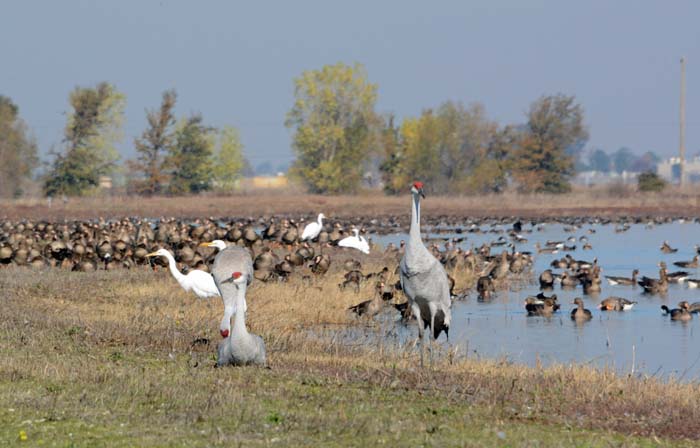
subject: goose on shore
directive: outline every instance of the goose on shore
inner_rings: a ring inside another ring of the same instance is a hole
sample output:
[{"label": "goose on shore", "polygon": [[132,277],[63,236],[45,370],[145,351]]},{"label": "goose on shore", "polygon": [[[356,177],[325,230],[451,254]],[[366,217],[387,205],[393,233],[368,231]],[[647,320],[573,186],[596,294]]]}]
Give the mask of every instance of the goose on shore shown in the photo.
[{"label": "goose on shore", "polygon": [[372,299],[359,303],[348,308],[351,311],[355,313],[359,316],[372,317],[379,313],[382,309],[384,305],[381,292],[383,287],[383,283],[378,282],[375,288],[375,293]]}]

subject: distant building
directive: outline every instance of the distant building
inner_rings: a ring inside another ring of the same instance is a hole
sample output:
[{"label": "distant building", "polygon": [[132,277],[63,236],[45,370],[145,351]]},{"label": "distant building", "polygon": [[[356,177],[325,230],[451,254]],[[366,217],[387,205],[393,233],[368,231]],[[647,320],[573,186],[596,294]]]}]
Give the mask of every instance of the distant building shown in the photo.
[{"label": "distant building", "polygon": [[112,178],[108,176],[100,176],[98,180],[98,187],[101,189],[112,189],[113,184],[112,182]]},{"label": "distant building", "polygon": [[[680,157],[672,157],[660,162],[657,166],[657,174],[661,177],[670,182],[680,182]],[[691,159],[686,159],[684,166],[687,180],[692,183],[696,183],[700,182],[700,157],[697,156]]]},{"label": "distant building", "polygon": [[288,187],[288,180],[287,176],[283,173],[279,173],[275,176],[255,176],[250,178],[246,178],[244,182],[245,187],[259,189],[280,189]]},{"label": "distant building", "polygon": [[592,185],[602,185],[614,183],[632,184],[636,182],[637,177],[639,173],[624,171],[621,174],[614,171],[609,172],[593,171],[583,171],[577,173],[572,182],[577,185],[591,186]]}]

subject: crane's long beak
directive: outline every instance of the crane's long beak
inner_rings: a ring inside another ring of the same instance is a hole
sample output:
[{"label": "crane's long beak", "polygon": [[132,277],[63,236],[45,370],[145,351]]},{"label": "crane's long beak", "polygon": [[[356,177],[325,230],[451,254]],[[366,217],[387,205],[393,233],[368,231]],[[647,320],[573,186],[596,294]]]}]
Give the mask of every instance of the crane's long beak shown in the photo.
[{"label": "crane's long beak", "polygon": [[419,191],[420,196],[424,199],[426,198],[426,195],[424,194],[424,190],[421,188]]},{"label": "crane's long beak", "polygon": [[150,257],[159,256],[159,254],[155,252],[153,252],[148,254],[144,257]]},{"label": "crane's long beak", "polygon": [[213,243],[209,242],[204,242],[199,244],[200,247],[213,247]]}]

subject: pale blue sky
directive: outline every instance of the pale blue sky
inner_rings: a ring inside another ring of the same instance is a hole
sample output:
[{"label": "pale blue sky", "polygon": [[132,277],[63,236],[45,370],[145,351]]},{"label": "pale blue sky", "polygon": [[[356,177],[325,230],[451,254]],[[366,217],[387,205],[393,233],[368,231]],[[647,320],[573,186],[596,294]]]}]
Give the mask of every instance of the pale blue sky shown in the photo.
[{"label": "pale blue sky", "polygon": [[177,115],[200,111],[208,123],[217,126],[231,123],[240,129],[246,153],[255,166],[269,159],[275,165],[291,160],[290,133],[283,125],[285,114],[292,104],[292,79],[303,71],[339,61],[365,64],[371,81],[379,84],[378,110],[411,117],[448,99],[483,103],[491,117],[503,123],[522,121],[529,104],[543,94],[560,92],[576,95],[585,108],[590,134],[589,146],[613,150],[625,144],[638,152],[654,150],[666,156],[678,150],[679,57],[684,54],[688,59],[687,140],[689,153],[700,152],[700,28],[700,2],[692,1],[393,1],[290,1],[268,2],[180,1],[0,1],[0,94],[8,95],[20,106],[21,114],[35,132],[43,152],[61,140],[68,94],[73,87],[109,81],[127,95],[125,141],[121,146],[123,158],[132,156],[132,141],[145,127],[144,109],[158,106],[162,90],[176,88],[179,95]]}]

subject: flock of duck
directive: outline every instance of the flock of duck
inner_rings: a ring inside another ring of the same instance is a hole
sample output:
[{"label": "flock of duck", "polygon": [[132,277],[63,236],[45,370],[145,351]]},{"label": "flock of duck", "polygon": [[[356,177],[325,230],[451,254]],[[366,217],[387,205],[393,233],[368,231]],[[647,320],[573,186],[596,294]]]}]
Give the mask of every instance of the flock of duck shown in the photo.
[{"label": "flock of duck", "polygon": [[[600,293],[602,284],[601,269],[596,258],[591,262],[575,259],[569,254],[551,262],[551,269],[547,269],[540,274],[539,281],[541,292],[536,296],[527,297],[524,305],[529,316],[551,316],[560,309],[556,294],[548,296],[544,292],[553,290],[555,283],[559,283],[562,289],[573,289],[581,285],[584,294],[596,296]],[[652,278],[645,276],[638,278],[639,270],[633,269],[631,277],[615,276],[603,276],[611,286],[622,286],[641,287],[646,295],[665,295],[671,283],[686,283],[689,288],[697,288],[700,284],[700,280],[689,278],[689,272],[685,271],[668,272],[668,267],[664,261],[659,261],[659,278]],[[687,321],[692,319],[692,314],[700,312],[700,302],[688,303],[688,301],[680,301],[677,308],[669,309],[665,304],[660,307],[673,320]],[[619,296],[610,296],[601,301],[597,306],[600,311],[630,311],[637,302]],[[572,320],[589,320],[593,317],[591,311],[585,308],[582,298],[576,298],[572,303],[578,306],[570,312]],[[680,268],[698,268],[700,247],[695,246],[696,255],[690,261],[674,261],[673,265]],[[555,252],[566,246],[560,241],[548,241],[541,251],[550,249]],[[678,248],[672,248],[665,240],[660,247],[661,252],[668,254],[677,252]],[[552,269],[563,269],[562,273],[555,273]]]},{"label": "flock of duck", "polygon": [[[448,216],[432,218],[432,233],[453,233],[457,236],[422,241],[420,203],[425,196],[421,182],[411,184],[411,211],[408,238],[399,245],[389,244],[381,251],[361,234],[384,234],[400,231],[406,224],[403,217],[395,216],[380,219],[366,219],[347,227],[337,221],[328,226],[322,213],[314,220],[275,217],[226,221],[212,218],[189,221],[162,218],[158,220],[135,218],[55,223],[40,221],[4,222],[0,230],[0,265],[15,265],[42,268],[56,267],[82,272],[143,267],[167,267],[183,289],[201,298],[221,297],[224,309],[219,329],[223,340],[219,347],[219,364],[265,364],[265,347],[262,338],[247,332],[245,321],[247,287],[254,281],[286,281],[295,274],[309,285],[332,268],[344,271],[344,279],[338,286],[342,290],[360,291],[360,283],[374,281],[374,297],[351,306],[349,310],[367,318],[377,315],[403,291],[407,301],[392,304],[405,320],[413,319],[418,323],[419,340],[423,339],[426,328],[436,340],[442,332],[449,334],[452,302],[468,295],[455,290],[455,277],[468,274],[474,276],[479,301],[490,301],[498,289],[514,281],[531,279],[535,255],[575,251],[578,242],[584,250],[592,248],[587,236],[535,245],[536,252],[518,251],[515,245],[527,243],[527,233],[539,228],[535,221],[528,230],[520,220],[472,220],[471,225],[455,227]],[[583,294],[595,296],[600,293],[603,277],[610,285],[639,286],[648,294],[665,294],[670,283],[684,282],[691,288],[699,287],[700,280],[690,279],[687,271],[668,272],[666,263],[659,262],[659,278],[640,277],[636,268],[630,277],[602,276],[598,260],[584,261],[567,254],[539,275],[540,294],[524,299],[527,315],[550,317],[561,309],[556,294],[551,293],[557,283],[563,289],[582,287]],[[690,321],[693,313],[700,312],[700,302],[681,301],[676,308],[661,307],[673,320]],[[466,250],[460,247],[467,233],[505,233],[489,243]],[[617,296],[609,296],[598,304],[600,311],[626,311],[632,309],[636,302]],[[366,274],[352,249],[367,255],[371,252],[388,265],[379,271]],[[592,313],[578,296],[569,316],[577,321],[591,320]],[[698,268],[700,254],[691,260],[673,262],[675,266],[685,269]],[[578,229],[584,220],[573,218],[564,221],[566,232]],[[623,218],[616,223],[616,232],[625,232],[634,219]],[[678,250],[663,242],[661,252],[671,254]],[[492,224],[490,230],[481,228],[484,222]],[[340,263],[331,264],[339,257],[344,260]]]}]

